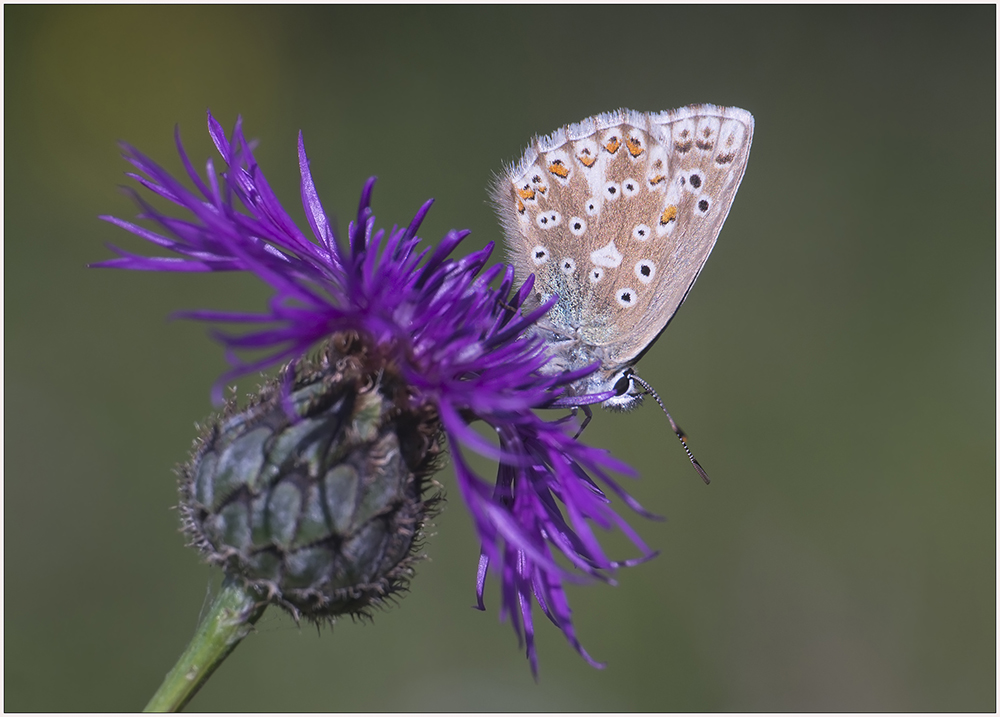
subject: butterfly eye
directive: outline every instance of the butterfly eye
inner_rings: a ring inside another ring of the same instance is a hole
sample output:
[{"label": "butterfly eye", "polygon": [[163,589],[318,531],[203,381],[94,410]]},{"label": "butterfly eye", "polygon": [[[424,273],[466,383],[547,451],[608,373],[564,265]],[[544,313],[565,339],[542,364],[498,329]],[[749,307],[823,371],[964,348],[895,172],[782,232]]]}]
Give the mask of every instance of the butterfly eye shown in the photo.
[{"label": "butterfly eye", "polygon": [[630,374],[625,374],[615,383],[614,389],[616,396],[621,396],[627,393],[631,386]]}]

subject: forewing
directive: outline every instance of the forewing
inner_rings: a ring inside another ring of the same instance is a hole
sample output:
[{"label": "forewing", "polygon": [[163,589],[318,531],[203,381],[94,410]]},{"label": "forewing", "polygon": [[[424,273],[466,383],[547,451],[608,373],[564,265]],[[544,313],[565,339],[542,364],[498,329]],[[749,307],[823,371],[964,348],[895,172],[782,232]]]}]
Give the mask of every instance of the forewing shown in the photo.
[{"label": "forewing", "polygon": [[532,142],[521,161],[500,178],[493,191],[507,237],[510,258],[520,278],[536,273],[535,295],[540,302],[557,293],[560,299],[547,318],[555,327],[595,348],[606,365],[627,365],[663,330],[683,301],[710,254],[745,170],[753,132],[753,117],[742,109],[700,105],[661,113],[643,114],[624,110],[594,117]]}]

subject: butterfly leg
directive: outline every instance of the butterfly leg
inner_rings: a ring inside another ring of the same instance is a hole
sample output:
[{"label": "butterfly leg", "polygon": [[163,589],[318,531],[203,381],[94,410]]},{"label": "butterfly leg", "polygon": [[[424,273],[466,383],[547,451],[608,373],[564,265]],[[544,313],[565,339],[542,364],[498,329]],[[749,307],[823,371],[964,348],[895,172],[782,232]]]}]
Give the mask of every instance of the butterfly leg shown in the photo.
[{"label": "butterfly leg", "polygon": [[579,407],[575,407],[571,410],[575,417],[578,409],[584,413],[584,418],[577,433],[574,436],[574,440],[578,439],[592,419],[593,417],[593,413],[588,405],[584,405]]}]

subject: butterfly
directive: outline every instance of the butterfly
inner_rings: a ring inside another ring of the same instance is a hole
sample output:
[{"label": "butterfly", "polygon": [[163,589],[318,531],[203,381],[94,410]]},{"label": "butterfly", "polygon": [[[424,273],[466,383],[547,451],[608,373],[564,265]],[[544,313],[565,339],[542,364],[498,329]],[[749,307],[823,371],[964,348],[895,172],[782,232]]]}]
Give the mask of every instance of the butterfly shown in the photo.
[{"label": "butterfly", "polygon": [[[536,328],[552,355],[549,371],[576,371],[598,362],[599,370],[568,385],[570,405],[585,407],[598,402],[611,409],[630,410],[649,392],[664,406],[650,386],[635,373],[634,366],[659,337],[686,298],[711,253],[746,169],[755,124],[752,115],[744,109],[704,104],[656,113],[625,110],[597,115],[533,140],[519,161],[508,167],[493,185],[491,194],[505,232],[509,258],[520,281],[535,275],[528,308],[557,299]],[[670,422],[687,449],[684,436],[671,417]],[[704,472],[688,451],[690,459],[706,480]]]}]

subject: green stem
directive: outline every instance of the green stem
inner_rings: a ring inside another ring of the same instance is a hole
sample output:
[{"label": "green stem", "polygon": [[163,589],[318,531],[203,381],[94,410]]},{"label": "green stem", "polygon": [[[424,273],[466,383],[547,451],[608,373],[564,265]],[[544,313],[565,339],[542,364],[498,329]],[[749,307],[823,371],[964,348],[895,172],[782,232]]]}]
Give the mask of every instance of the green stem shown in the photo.
[{"label": "green stem", "polygon": [[222,662],[249,633],[266,608],[266,603],[233,579],[226,577],[219,593],[203,618],[187,648],[145,708],[144,712],[175,712],[181,710],[208,679]]}]

